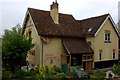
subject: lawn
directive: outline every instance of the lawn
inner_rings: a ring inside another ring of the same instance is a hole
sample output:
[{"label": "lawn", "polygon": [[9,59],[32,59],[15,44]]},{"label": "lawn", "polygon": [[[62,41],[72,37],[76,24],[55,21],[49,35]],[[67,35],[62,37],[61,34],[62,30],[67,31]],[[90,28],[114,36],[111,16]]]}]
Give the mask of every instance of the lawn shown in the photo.
[{"label": "lawn", "polygon": [[90,77],[92,80],[92,78],[96,79],[100,79],[105,78],[106,74],[106,71],[100,70],[96,71],[94,71],[90,73]]}]

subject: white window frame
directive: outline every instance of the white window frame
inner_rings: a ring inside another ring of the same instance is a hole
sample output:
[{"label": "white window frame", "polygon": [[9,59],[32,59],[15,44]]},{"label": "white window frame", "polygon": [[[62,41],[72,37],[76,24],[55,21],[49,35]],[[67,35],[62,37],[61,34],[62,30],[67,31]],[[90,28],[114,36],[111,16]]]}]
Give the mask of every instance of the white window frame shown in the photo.
[{"label": "white window frame", "polygon": [[111,36],[110,38],[111,34],[109,33],[105,33],[105,41],[110,41],[111,40]]}]

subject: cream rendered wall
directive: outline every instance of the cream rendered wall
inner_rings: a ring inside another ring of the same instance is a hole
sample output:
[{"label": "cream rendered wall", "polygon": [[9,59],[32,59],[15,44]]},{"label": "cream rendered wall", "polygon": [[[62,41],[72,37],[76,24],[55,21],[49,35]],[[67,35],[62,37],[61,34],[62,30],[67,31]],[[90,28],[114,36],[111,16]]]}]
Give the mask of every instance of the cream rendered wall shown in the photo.
[{"label": "cream rendered wall", "polygon": [[[62,42],[60,38],[52,38],[52,40],[48,43],[44,43],[43,46],[43,55],[44,53],[43,57],[44,63],[43,61],[44,66],[49,66],[50,67],[55,65],[61,68],[61,64],[67,64],[67,54],[62,44]],[[51,59],[53,62],[54,63],[51,63]]]},{"label": "cream rendered wall", "polygon": [[[35,57],[31,55],[29,57],[30,62],[34,63],[36,65],[40,65],[40,51],[42,50],[41,47],[41,40],[39,35],[38,37],[38,34],[34,26],[33,26],[26,28],[24,34],[25,36],[29,29],[33,30],[32,31],[31,35],[32,37],[32,43],[35,44],[34,48],[31,50],[35,50]],[[25,26],[29,26],[30,25],[29,20],[31,20],[31,18],[29,18],[27,22],[27,25]],[[33,24],[33,23],[34,22],[30,23]]]},{"label": "cream rendered wall", "polygon": [[[99,60],[99,50],[102,49],[102,61],[113,60],[113,49],[117,50],[116,51],[115,59],[118,59],[118,43],[119,45],[118,40],[118,36],[113,27],[109,19],[108,19],[99,32],[95,37],[87,38],[86,40],[87,42],[90,41],[92,42],[92,46],[91,46],[94,51],[94,62],[98,62]],[[110,30],[111,34],[110,38],[111,36],[111,43],[107,43],[103,42],[105,41],[105,30]]]}]

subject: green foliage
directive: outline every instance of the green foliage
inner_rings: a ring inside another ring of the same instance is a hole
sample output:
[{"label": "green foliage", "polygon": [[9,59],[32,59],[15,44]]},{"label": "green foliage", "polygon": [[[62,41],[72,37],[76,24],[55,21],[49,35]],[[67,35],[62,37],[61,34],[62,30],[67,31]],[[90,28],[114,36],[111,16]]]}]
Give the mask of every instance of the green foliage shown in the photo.
[{"label": "green foliage", "polygon": [[2,77],[3,79],[8,78],[12,78],[13,74],[11,71],[2,71]]},{"label": "green foliage", "polygon": [[76,69],[81,69],[83,67],[81,66],[75,66]]},{"label": "green foliage", "polygon": [[24,78],[25,76],[25,74],[26,72],[22,70],[21,70],[17,71],[17,72],[14,76],[14,78]]},{"label": "green foliage", "polygon": [[120,64],[116,65],[115,63],[112,68],[115,73],[115,74],[120,75]]},{"label": "green foliage", "polygon": [[22,70],[21,70],[17,71],[17,72],[14,76],[14,78],[18,78],[16,79],[21,78],[26,78],[37,77],[35,76],[39,73],[36,71],[28,71],[26,72]]},{"label": "green foliage", "polygon": [[14,71],[20,69],[20,67],[26,64],[26,56],[28,52],[32,47],[33,49],[34,44],[31,44],[32,39],[30,38],[28,39],[21,35],[20,32],[21,34],[21,29],[20,25],[16,25],[18,26],[12,28],[12,30],[5,30],[5,32],[3,36],[2,47],[2,59],[3,63],[2,61],[3,68],[5,68],[5,69]]},{"label": "green foliage", "polygon": [[36,80],[40,79],[53,80],[55,80],[52,78],[60,78],[58,79],[65,78],[77,78],[77,73],[73,71],[74,72],[68,72],[66,73],[60,72],[59,73],[60,69],[57,69],[59,68],[55,66],[50,68],[46,66],[41,67],[39,70],[31,71],[27,71],[19,70],[15,73],[13,73],[9,71],[3,71],[3,77],[6,78],[13,78],[22,80],[27,79],[31,79],[32,80],[36,79]]},{"label": "green foliage", "polygon": [[77,77],[78,76],[76,72],[74,71],[70,72],[67,72],[66,75],[71,78]]},{"label": "green foliage", "polygon": [[64,73],[59,73],[55,75],[54,74],[53,78],[59,78],[59,79],[63,78],[67,78],[67,75]]},{"label": "green foliage", "polygon": [[93,70],[89,70],[88,73],[88,74],[93,75],[94,74]]},{"label": "green foliage", "polygon": [[90,75],[90,78],[105,78],[106,74],[106,71],[102,71],[101,69],[101,71],[99,70],[94,72],[92,72],[94,73]]}]

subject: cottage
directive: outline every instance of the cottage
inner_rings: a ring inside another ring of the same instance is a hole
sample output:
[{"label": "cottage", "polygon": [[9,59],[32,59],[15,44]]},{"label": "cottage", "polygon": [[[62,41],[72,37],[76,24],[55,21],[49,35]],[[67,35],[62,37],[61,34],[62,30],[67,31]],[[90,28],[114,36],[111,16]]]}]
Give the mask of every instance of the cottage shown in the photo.
[{"label": "cottage", "polygon": [[[112,66],[114,62],[118,62],[118,39],[119,35],[117,30],[111,17],[110,14],[106,14],[101,16],[91,18],[83,20],[75,20],[75,19],[72,15],[59,13],[59,5],[57,2],[53,2],[53,3],[50,7],[50,11],[38,10],[39,9],[28,8],[24,21],[22,31],[22,35],[26,36],[27,35],[32,38],[32,43],[34,43],[35,47],[31,50],[27,57],[27,59],[29,63],[29,65],[36,66],[34,65],[44,66],[48,66],[50,67],[55,65],[61,68],[61,65],[68,65],[72,66],[81,65],[85,70],[89,70],[95,68],[102,68]],[[106,63],[109,65],[104,65],[102,64],[107,64]],[[112,64],[107,63],[109,62],[112,63]],[[64,66],[65,68],[68,66]]]}]

